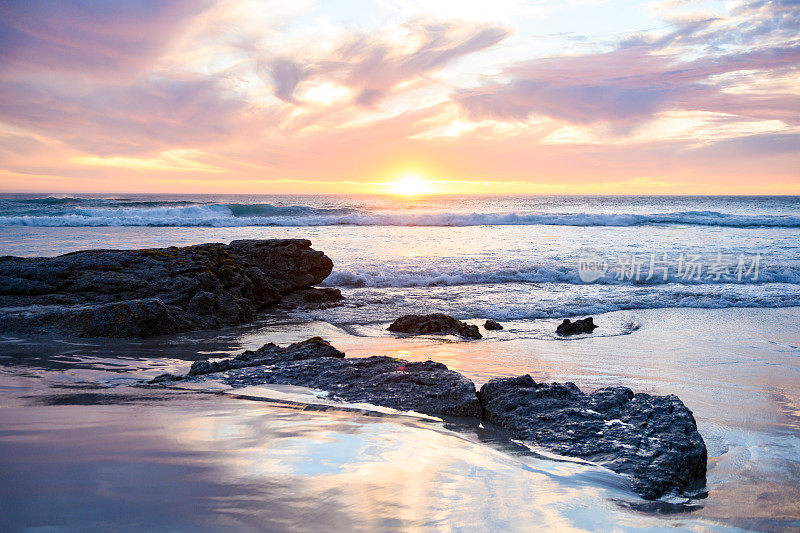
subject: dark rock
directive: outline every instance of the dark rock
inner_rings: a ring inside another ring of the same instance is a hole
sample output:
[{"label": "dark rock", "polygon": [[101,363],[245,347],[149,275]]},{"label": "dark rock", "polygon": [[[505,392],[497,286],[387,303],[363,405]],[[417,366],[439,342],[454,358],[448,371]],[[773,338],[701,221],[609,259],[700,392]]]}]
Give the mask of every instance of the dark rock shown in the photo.
[{"label": "dark rock", "polygon": [[536,383],[528,374],[515,378],[493,379],[481,388],[479,395],[485,419],[510,430],[517,436],[561,455],[581,458],[604,465],[614,471],[631,475],[634,490],[647,499],[654,499],[670,492],[682,492],[703,481],[706,473],[707,451],[690,410],[675,396],[653,396],[643,393],[635,394],[626,387],[602,388],[590,394],[583,393],[573,383]]},{"label": "dark rock", "polygon": [[491,380],[476,394],[474,384],[462,375],[437,362],[412,362],[386,357],[344,358],[344,354],[318,336],[283,348],[270,343],[255,351],[247,351],[231,359],[195,362],[185,378],[166,374],[156,378],[150,383],[165,383],[176,379],[203,380],[207,374],[220,372],[217,378],[234,387],[265,384],[284,384],[302,386],[328,391],[330,398],[356,403],[362,402],[432,415],[479,417],[511,431],[515,436],[558,454],[585,459],[631,476],[633,489],[645,498],[654,499],[671,492],[684,492],[703,482],[706,473],[707,451],[690,410],[675,396],[654,396],[634,393],[626,387],[603,388],[587,395],[571,383],[537,384],[529,375]]},{"label": "dark rock", "polygon": [[498,322],[490,319],[485,322],[484,327],[487,330],[503,330],[503,326]]},{"label": "dark rock", "polygon": [[[311,249],[309,241],[300,239],[276,240],[237,240],[228,245],[216,244],[137,250],[87,250],[50,258],[0,257],[0,332],[119,337],[142,337],[239,324],[252,320],[258,310],[297,290],[304,290],[322,281],[332,270],[332,261],[321,252]],[[336,289],[322,289],[326,299],[334,299]]]},{"label": "dark rock", "polygon": [[556,331],[558,335],[565,336],[588,333],[591,333],[598,327],[594,324],[592,316],[587,318],[576,320],[573,322],[568,319],[564,319],[562,323],[557,327]]},{"label": "dark rock", "polygon": [[285,309],[325,309],[338,304],[343,298],[340,289],[327,287],[325,288],[310,288],[295,291],[282,298],[279,307]]},{"label": "dark rock", "polygon": [[332,346],[322,338],[315,336],[304,341],[291,344],[285,348],[269,343],[254,351],[246,351],[231,359],[225,359],[217,362],[203,361],[197,361],[192,364],[188,376],[193,376],[234,369],[276,364],[309,359],[324,358],[342,358],[346,355]]},{"label": "dark rock", "polygon": [[[376,357],[343,359],[344,355],[318,336],[283,348],[270,343],[255,351],[247,351],[236,357],[215,362],[199,361],[193,363],[187,378],[218,372],[225,372],[223,380],[233,386],[268,384],[291,384],[329,391],[332,398],[355,403],[363,402],[397,409],[435,415],[480,417],[481,411],[474,384],[459,373],[450,370],[443,364],[431,361],[413,362],[382,356]],[[162,382],[168,380],[160,375],[156,380]]]},{"label": "dark rock", "polygon": [[443,334],[456,335],[466,339],[478,339],[482,338],[477,326],[471,325],[444,314],[440,313],[423,315],[404,315],[395,320],[388,328],[389,331],[409,334],[413,335],[436,334]]},{"label": "dark rock", "polygon": [[150,384],[164,383],[172,381],[178,381],[184,379],[184,377],[179,375],[175,375],[170,373],[166,373],[158,376],[149,381]]},{"label": "dark rock", "polygon": [[460,374],[450,370],[443,364],[431,361],[413,362],[382,356],[363,358],[337,359],[332,358],[299,360],[228,372],[223,381],[234,386],[266,383],[299,385],[329,391],[332,398],[354,403],[363,402],[403,410],[408,410],[431,415],[464,416],[479,417],[481,412],[473,383]]}]

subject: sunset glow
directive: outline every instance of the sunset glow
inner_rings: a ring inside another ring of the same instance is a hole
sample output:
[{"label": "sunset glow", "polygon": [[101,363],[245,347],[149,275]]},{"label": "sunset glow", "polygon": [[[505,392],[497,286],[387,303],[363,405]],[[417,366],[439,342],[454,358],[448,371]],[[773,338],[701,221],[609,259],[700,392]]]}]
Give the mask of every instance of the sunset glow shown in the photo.
[{"label": "sunset glow", "polygon": [[405,174],[395,181],[389,183],[389,193],[398,195],[413,196],[423,195],[433,193],[432,188],[430,183],[418,174],[412,173]]},{"label": "sunset glow", "polygon": [[[362,5],[258,0],[213,0],[207,3],[170,0],[161,3],[13,2],[0,11],[0,91],[0,191],[318,193],[428,193],[773,194],[800,193],[800,6],[793,2],[635,2],[616,0],[562,2],[434,3],[403,1]],[[421,179],[387,178],[388,169],[420,164],[436,175],[435,187]]]}]

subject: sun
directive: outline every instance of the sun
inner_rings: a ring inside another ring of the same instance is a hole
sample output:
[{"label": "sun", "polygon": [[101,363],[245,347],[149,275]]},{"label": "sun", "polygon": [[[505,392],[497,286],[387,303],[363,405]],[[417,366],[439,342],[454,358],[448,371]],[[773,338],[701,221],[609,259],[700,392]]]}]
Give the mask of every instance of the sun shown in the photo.
[{"label": "sun", "polygon": [[416,173],[405,173],[396,180],[388,183],[388,192],[392,194],[410,196],[415,196],[429,194],[432,192],[430,183],[420,175]]}]

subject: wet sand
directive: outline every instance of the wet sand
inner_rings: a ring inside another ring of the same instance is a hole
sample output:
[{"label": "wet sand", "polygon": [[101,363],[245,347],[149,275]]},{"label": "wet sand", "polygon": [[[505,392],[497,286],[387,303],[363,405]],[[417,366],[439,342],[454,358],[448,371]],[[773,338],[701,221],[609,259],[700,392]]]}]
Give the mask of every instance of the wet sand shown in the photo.
[{"label": "wet sand", "polygon": [[[594,317],[610,334],[564,340],[549,334],[552,320],[504,322],[505,329],[473,343],[441,338],[396,338],[383,330],[384,324],[344,329],[322,322],[298,322],[278,314],[252,326],[139,341],[6,337],[0,344],[0,478],[0,529],[14,531],[53,526],[65,530],[301,530],[432,530],[445,529],[529,530],[541,527],[584,530],[683,528],[721,530],[732,528],[790,531],[800,524],[800,341],[800,309],[674,309],[619,312]],[[629,490],[625,478],[600,467],[554,458],[509,439],[504,432],[459,421],[404,415],[365,406],[331,406],[311,391],[292,387],[252,387],[236,390],[214,384],[189,390],[142,388],[138,381],[166,371],[185,371],[198,353],[219,357],[268,342],[287,343],[320,334],[350,356],[395,355],[414,360],[435,359],[481,384],[493,377],[530,373],[536,380],[571,381],[586,390],[617,384],[655,394],[677,394],[694,413],[710,454],[707,492],[694,498],[645,503]]]}]

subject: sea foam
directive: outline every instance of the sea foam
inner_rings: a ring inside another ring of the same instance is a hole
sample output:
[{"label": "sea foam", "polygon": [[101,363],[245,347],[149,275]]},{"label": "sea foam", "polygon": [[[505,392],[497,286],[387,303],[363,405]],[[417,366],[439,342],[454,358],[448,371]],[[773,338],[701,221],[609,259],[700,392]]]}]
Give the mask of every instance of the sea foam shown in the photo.
[{"label": "sea foam", "polygon": [[146,226],[229,227],[252,226],[323,226],[342,225],[365,226],[430,226],[453,227],[495,225],[511,226],[516,225],[603,226],[621,227],[647,225],[693,225],[735,227],[800,227],[800,215],[732,214],[710,211],[687,211],[645,214],[635,213],[468,213],[446,212],[416,213],[383,211],[379,212],[346,208],[322,208],[298,205],[292,206],[278,206],[270,204],[188,204],[184,202],[123,202],[108,200],[92,204],[78,199],[40,199],[39,210],[31,209],[31,203],[17,204],[16,208],[2,210],[0,226]]}]

